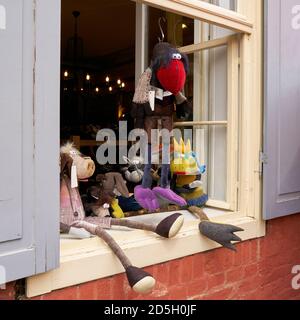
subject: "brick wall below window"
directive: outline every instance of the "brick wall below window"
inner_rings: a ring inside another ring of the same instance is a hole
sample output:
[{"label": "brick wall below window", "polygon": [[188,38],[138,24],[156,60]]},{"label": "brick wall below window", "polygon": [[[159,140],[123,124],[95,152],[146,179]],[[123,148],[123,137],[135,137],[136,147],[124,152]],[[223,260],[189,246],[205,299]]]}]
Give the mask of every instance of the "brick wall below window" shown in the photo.
[{"label": "brick wall below window", "polygon": [[[217,300],[222,299],[244,299],[248,300],[257,299],[300,299],[300,292],[292,289],[291,283],[293,276],[291,272],[293,265],[300,265],[300,214],[267,222],[267,237],[237,244],[238,253],[234,253],[224,249],[218,249],[146,268],[157,280],[157,285],[150,295],[144,296],[134,293],[128,285],[125,274],[118,275],[52,292],[48,294],[34,298],[36,300],[109,299],[119,300],[128,299],[210,299]],[[0,291],[0,299],[14,299],[13,291],[14,285],[10,283],[6,291]]]}]

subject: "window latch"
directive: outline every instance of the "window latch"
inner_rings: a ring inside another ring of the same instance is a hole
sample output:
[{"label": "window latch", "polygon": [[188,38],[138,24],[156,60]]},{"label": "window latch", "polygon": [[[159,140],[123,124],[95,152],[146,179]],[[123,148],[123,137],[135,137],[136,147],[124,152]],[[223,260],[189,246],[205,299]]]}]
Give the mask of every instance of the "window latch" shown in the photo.
[{"label": "window latch", "polygon": [[263,172],[263,166],[267,164],[268,164],[268,157],[266,153],[265,155],[265,153],[261,151],[259,157],[260,167],[259,171],[260,177],[262,176]]}]

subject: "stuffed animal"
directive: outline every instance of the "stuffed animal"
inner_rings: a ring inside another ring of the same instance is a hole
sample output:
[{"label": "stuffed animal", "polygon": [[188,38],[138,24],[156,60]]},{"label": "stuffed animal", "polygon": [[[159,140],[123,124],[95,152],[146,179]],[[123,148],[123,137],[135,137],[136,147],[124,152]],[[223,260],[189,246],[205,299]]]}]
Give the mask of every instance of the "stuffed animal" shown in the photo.
[{"label": "stuffed animal", "polygon": [[206,166],[200,166],[198,162],[196,154],[192,150],[190,140],[185,145],[182,139],[179,144],[174,138],[174,158],[171,163],[172,182],[171,183],[172,188],[175,192],[186,200],[188,206],[198,206],[203,207],[208,200],[208,196],[204,193],[201,179],[206,170]]},{"label": "stuffed animal", "polygon": [[141,157],[137,157],[137,156],[130,159],[124,156],[123,158],[127,163],[127,165],[126,166],[122,168],[122,172],[123,172],[126,179],[126,180],[135,184],[137,184],[141,182],[143,178],[144,173],[143,170],[144,169],[143,166],[144,161]]},{"label": "stuffed animal", "polygon": [[115,218],[125,218],[124,213],[122,209],[119,205],[118,196],[121,196],[129,200],[129,193],[126,185],[121,174],[119,173],[107,173],[105,174],[101,174],[97,175],[96,180],[98,183],[99,189],[99,197],[98,202],[99,206],[103,206],[105,208],[111,208],[111,215]]},{"label": "stuffed animal", "polygon": [[[151,163],[153,150],[152,149],[152,139],[151,134],[154,129],[163,129],[169,131],[172,136],[173,124],[173,116],[176,106],[188,105],[188,102],[181,92],[184,86],[188,70],[188,59],[186,55],[180,53],[177,49],[167,42],[160,42],[154,48],[150,67],[145,72],[140,79],[134,95],[131,115],[135,120],[135,127],[145,130],[148,138],[147,163],[145,166],[142,185],[136,187],[134,192],[135,198],[142,207],[153,212],[165,205],[166,203],[170,203],[182,206],[186,205],[186,201],[170,189],[170,184],[169,177],[170,167],[169,163],[162,163],[160,185],[152,189]],[[169,152],[171,141],[164,142],[163,153],[166,157]]]},{"label": "stuffed animal", "polygon": [[137,212],[142,209],[136,201],[133,196],[130,196],[125,182],[122,177],[121,173],[108,173],[106,174],[101,174],[97,175],[96,180],[99,183],[96,187],[98,195],[94,197],[98,199],[97,205],[101,207],[110,208],[110,212],[113,218],[125,218],[125,213],[132,212]]},{"label": "stuffed animal", "polygon": [[130,261],[117,243],[113,238],[105,229],[110,229],[114,226],[124,226],[130,228],[144,230],[153,232],[165,238],[172,238],[177,234],[183,224],[183,216],[179,213],[175,213],[164,219],[158,224],[145,223],[124,219],[115,219],[106,217],[102,218],[98,217],[86,217],[81,199],[79,194],[77,178],[86,180],[92,176],[95,170],[94,162],[89,158],[85,157],[69,143],[61,148],[61,223],[60,227],[62,232],[71,234],[73,236],[80,238],[90,237],[92,235],[96,235],[105,241],[121,262],[126,272],[129,283],[133,290],[139,293],[147,293],[152,290],[155,284],[155,279],[148,273],[132,265]]},{"label": "stuffed animal", "polygon": [[176,193],[177,193],[187,201],[187,209],[198,218],[200,219],[199,228],[201,234],[214,241],[220,244],[224,247],[231,250],[236,250],[235,246],[232,243],[232,241],[241,241],[241,239],[233,233],[244,231],[244,230],[235,226],[211,222],[202,209],[208,200],[208,196],[204,193],[201,180],[201,175],[205,173],[206,169],[206,166],[200,166],[196,155],[192,150],[190,140],[185,144],[182,139],[179,144],[174,138],[174,158],[171,163],[172,182],[172,186]]}]

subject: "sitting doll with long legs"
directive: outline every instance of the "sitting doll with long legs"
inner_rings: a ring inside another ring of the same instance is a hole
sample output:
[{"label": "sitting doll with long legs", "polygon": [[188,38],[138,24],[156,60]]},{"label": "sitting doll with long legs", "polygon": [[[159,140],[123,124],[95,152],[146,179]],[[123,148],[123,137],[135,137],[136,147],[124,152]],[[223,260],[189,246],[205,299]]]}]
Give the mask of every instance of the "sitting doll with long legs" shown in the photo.
[{"label": "sitting doll with long legs", "polygon": [[60,179],[61,183],[61,194],[60,205],[61,219],[60,228],[62,233],[66,233],[79,238],[85,238],[95,234],[105,241],[121,262],[126,272],[129,283],[133,290],[139,293],[147,293],[155,286],[155,279],[148,273],[132,265],[132,264],[118,244],[113,238],[105,229],[110,229],[114,226],[124,226],[130,228],[144,230],[153,232],[164,238],[171,238],[175,236],[183,225],[183,216],[179,213],[173,214],[161,221],[158,225],[123,219],[116,219],[108,217],[86,217],[81,199],[79,193],[77,180],[85,180],[89,178],[94,174],[95,168],[94,162],[89,158],[84,156],[70,144],[67,144],[61,148],[60,158],[61,164],[61,175]]}]

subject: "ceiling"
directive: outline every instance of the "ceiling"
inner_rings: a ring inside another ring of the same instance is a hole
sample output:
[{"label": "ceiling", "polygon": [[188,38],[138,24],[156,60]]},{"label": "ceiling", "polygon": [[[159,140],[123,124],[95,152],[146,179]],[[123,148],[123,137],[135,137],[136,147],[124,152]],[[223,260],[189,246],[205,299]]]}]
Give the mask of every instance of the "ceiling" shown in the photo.
[{"label": "ceiling", "polygon": [[80,11],[80,16],[78,19],[78,34],[83,39],[84,45],[84,56],[87,58],[94,58],[125,50],[131,49],[135,47],[135,2],[128,0],[62,0],[62,57],[65,54],[68,41],[74,34],[74,18],[72,14],[74,10]]}]

